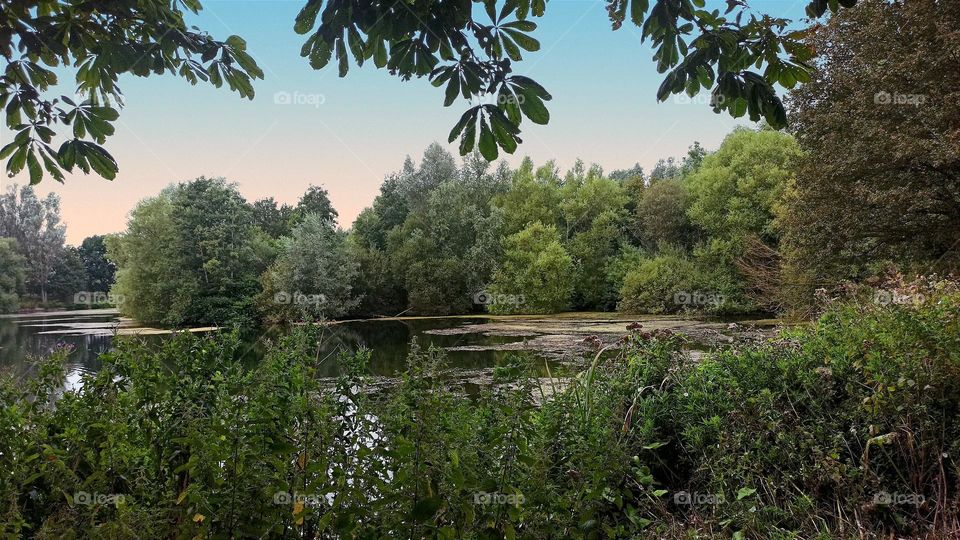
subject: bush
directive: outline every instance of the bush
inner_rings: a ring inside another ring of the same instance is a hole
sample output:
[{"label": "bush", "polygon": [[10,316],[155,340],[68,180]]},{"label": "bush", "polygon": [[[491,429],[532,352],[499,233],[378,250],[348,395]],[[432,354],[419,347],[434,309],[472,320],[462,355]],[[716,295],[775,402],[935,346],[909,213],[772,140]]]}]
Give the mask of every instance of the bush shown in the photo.
[{"label": "bush", "polygon": [[738,538],[957,537],[960,431],[960,293],[936,285],[916,304],[849,303],[833,307],[814,325],[789,331],[772,343],[725,349],[694,363],[683,351],[684,338],[662,331],[626,335],[617,354],[602,348],[587,369],[570,380],[545,382],[528,375],[529,359],[513,358],[495,370],[494,384],[471,400],[445,377],[442,351],[411,348],[408,371],[395,386],[374,393],[363,377],[366,352],[341,357],[339,379],[331,386],[315,376],[317,329],[302,328],[272,346],[260,365],[246,367],[236,334],[205,338],[181,335],[156,348],[128,341],[104,358],[104,369],[48,407],[61,383],[66,350],[45,361],[27,386],[8,380],[0,386],[0,509],[3,536],[159,537],[184,536],[236,537],[649,538],[733,537]]},{"label": "bush", "polygon": [[685,307],[681,302],[683,295],[691,293],[697,288],[698,275],[693,261],[679,250],[666,248],[656,257],[643,260],[637,267],[626,274],[621,292],[621,299],[618,307],[619,311],[630,313],[674,313]]}]

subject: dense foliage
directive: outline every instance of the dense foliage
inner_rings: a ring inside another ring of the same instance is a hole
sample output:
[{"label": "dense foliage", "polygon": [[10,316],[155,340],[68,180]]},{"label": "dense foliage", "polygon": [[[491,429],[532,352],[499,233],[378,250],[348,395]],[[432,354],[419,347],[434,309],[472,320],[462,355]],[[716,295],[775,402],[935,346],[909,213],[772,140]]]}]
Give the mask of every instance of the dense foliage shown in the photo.
[{"label": "dense foliage", "polygon": [[220,179],[201,179],[169,187],[158,196],[141,202],[131,214],[128,232],[108,239],[109,257],[117,263],[116,283],[113,290],[122,301],[121,310],[144,322],[176,325],[206,322],[224,323],[252,319],[252,300],[258,289],[258,277],[266,267],[271,247],[262,232],[254,226],[251,209],[233,186]]},{"label": "dense foliage", "polygon": [[18,251],[16,242],[8,238],[0,238],[0,313],[15,312],[19,306],[19,296],[24,292],[26,273],[26,259]]},{"label": "dense foliage", "polygon": [[835,17],[811,35],[811,43],[823,52],[812,82],[792,94],[790,102],[798,141],[808,156],[797,169],[797,181],[786,222],[786,241],[783,282],[790,304],[809,305],[815,288],[830,287],[840,279],[863,279],[876,273],[877,262],[891,261],[918,273],[955,271],[960,263],[960,126],[960,12],[942,9],[945,3],[932,0],[901,2],[870,0]]},{"label": "dense foliage", "polygon": [[112,290],[124,313],[144,322],[169,325],[224,324],[239,320],[295,321],[323,317],[463,314],[484,311],[500,313],[549,313],[568,309],[668,313],[682,312],[745,313],[781,308],[757,282],[749,254],[762,249],[777,252],[781,234],[780,220],[801,152],[792,137],[767,129],[736,129],[713,154],[694,144],[683,161],[662,160],[648,177],[639,169],[605,176],[603,168],[578,161],[563,175],[551,161],[539,167],[526,158],[516,170],[492,165],[475,152],[460,164],[438,144],[429,146],[418,164],[408,158],[401,171],[387,177],[371,207],[363,210],[345,235],[336,228],[336,214],[324,189],[312,186],[295,207],[267,199],[248,204],[226,181],[201,179],[170,187],[155,198],[144,200],[132,214],[127,232],[109,239],[111,261],[117,264],[117,284]]},{"label": "dense foliage", "polygon": [[283,238],[278,259],[262,276],[263,291],[259,299],[261,309],[268,319],[283,321],[339,317],[351,311],[359,303],[352,293],[351,286],[357,271],[357,263],[351,260],[345,245],[345,234],[335,229],[326,216],[316,213],[309,213],[293,230],[289,238]]},{"label": "dense foliage", "polygon": [[158,346],[126,340],[104,358],[100,373],[85,376],[81,389],[59,393],[65,353],[53,355],[27,383],[6,379],[0,385],[0,519],[4,536],[149,538],[202,537],[314,538],[318,537],[559,538],[732,536],[736,538],[949,537],[960,532],[957,516],[960,438],[960,295],[954,283],[930,282],[897,291],[924,297],[908,305],[851,302],[832,307],[815,325],[790,331],[777,341],[722,350],[693,363],[682,350],[680,336],[636,330],[625,336],[618,354],[599,354],[585,371],[568,382],[530,378],[530,359],[515,358],[496,369],[495,383],[473,401],[445,379],[441,352],[411,349],[408,371],[396,385],[372,394],[363,376],[367,352],[340,357],[341,375],[333,387],[315,377],[317,329],[301,329],[273,344],[258,365],[245,364],[236,334],[202,338],[183,334]]}]

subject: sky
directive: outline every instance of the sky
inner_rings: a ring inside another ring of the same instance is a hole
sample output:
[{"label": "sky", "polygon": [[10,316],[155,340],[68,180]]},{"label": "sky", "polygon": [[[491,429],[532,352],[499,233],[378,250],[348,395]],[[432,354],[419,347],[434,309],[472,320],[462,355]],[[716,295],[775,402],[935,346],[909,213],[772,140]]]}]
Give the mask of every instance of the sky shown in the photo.
[{"label": "sky", "polygon": [[[293,32],[293,21],[305,0],[205,0],[203,13],[189,21],[221,40],[234,33],[243,37],[266,78],[254,82],[256,98],[247,101],[225,87],[189,83],[175,76],[121,77],[119,83],[126,99],[114,134],[104,145],[119,162],[120,172],[113,182],[80,172],[68,176],[62,185],[46,177],[37,192],[59,194],[68,243],[77,244],[89,235],[123,232],[129,213],[141,199],[155,195],[166,185],[203,176],[228,178],[249,201],[267,197],[293,204],[310,184],[325,186],[344,226],[348,228],[358,213],[372,202],[385,175],[400,169],[407,154],[417,160],[429,143],[440,142],[457,156],[457,146],[445,144],[449,131],[469,105],[462,100],[443,108],[443,92],[424,79],[404,82],[369,64],[339,79],[334,62],[322,71],[313,70],[298,53],[305,38]],[[640,163],[648,172],[659,158],[682,156],[694,141],[714,150],[735,126],[749,123],[711,112],[706,92],[692,99],[672,98],[659,104],[654,96],[663,76],[657,73],[649,44],[641,44],[639,29],[628,23],[613,33],[603,0],[551,0],[533,35],[541,42],[541,50],[526,54],[514,71],[537,80],[552,93],[549,125],[521,124],[523,143],[506,161],[514,166],[526,155],[538,164],[553,159],[563,171],[579,158],[610,171]],[[757,11],[795,19],[802,17],[806,0],[763,0],[750,3]],[[72,94],[73,72],[61,73],[61,93]],[[28,183],[25,173],[11,179],[0,175],[0,187]],[[707,0],[707,8],[724,8],[726,1]],[[12,138],[10,131],[0,131],[4,144]]]}]

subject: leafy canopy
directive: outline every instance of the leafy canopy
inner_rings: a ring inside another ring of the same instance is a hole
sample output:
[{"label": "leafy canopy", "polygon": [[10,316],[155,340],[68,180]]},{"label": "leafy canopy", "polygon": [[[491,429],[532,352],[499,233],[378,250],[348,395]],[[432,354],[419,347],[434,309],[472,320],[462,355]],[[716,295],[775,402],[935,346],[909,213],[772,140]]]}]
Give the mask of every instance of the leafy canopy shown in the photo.
[{"label": "leafy canopy", "polygon": [[[16,133],[14,140],[0,149],[0,159],[7,159],[6,170],[11,177],[27,167],[32,185],[40,182],[46,172],[62,183],[65,171],[73,171],[76,166],[85,173],[92,171],[107,179],[114,179],[118,170],[117,162],[102,146],[114,130],[113,122],[120,116],[113,104],[122,105],[122,93],[117,85],[118,75],[128,73],[144,77],[153,74],[173,73],[194,84],[201,80],[220,87],[225,83],[242,97],[253,98],[251,79],[263,77],[263,73],[246,51],[246,42],[238,36],[230,36],[224,41],[215,40],[209,34],[186,25],[181,5],[196,14],[203,8],[199,0],[139,0],[82,2],[75,0],[13,0],[4,2],[0,17],[0,56],[6,64],[0,77],[0,107],[4,107],[5,126]],[[48,92],[59,81],[53,69],[67,66],[76,68],[76,95],[53,97]],[[70,136],[56,150],[52,145],[58,123],[69,127]]]},{"label": "leafy canopy", "polygon": [[[295,32],[309,35],[300,52],[318,70],[335,60],[341,77],[347,75],[352,60],[358,67],[369,61],[404,80],[426,76],[435,87],[444,87],[444,106],[450,106],[460,97],[474,104],[465,112],[449,134],[449,143],[459,138],[462,156],[477,148],[489,161],[497,158],[500,149],[512,154],[520,142],[520,126],[524,117],[535,124],[546,124],[551,117],[545,103],[553,97],[541,84],[513,70],[525,53],[539,50],[541,43],[530,34],[538,27],[533,19],[545,16],[547,0],[490,0],[345,2],[336,0],[309,0],[296,18]],[[803,42],[806,32],[792,27],[792,20],[752,13],[747,0],[727,0],[726,12],[706,9],[706,0],[607,0],[607,8],[614,31],[628,21],[642,29],[642,39],[652,42],[658,71],[665,76],[656,96],[660,102],[681,91],[693,96],[703,89],[711,90],[713,110],[756,121],[763,119],[776,128],[787,125],[786,112],[773,84],[789,88],[809,80],[815,52]],[[811,19],[857,4],[857,0],[810,0],[806,10]]]}]

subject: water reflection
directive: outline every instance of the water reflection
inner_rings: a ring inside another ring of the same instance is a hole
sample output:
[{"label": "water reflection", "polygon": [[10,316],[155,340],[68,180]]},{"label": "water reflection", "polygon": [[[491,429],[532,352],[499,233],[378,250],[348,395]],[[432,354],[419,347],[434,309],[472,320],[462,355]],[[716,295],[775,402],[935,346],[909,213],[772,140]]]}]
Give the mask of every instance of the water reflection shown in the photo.
[{"label": "water reflection", "polygon": [[[99,355],[111,349],[115,339],[135,339],[162,340],[163,336],[149,335],[133,337],[114,337],[120,328],[126,333],[138,331],[132,322],[109,311],[84,311],[26,315],[0,318],[0,369],[11,369],[23,374],[31,373],[35,359],[65,345],[73,346],[67,365],[67,388],[75,387],[85,373],[95,372],[100,368]],[[434,335],[427,331],[485,323],[487,319],[433,319],[352,321],[332,324],[325,329],[320,358],[326,358],[322,365],[321,376],[337,376],[336,354],[341,350],[354,351],[362,347],[372,350],[369,369],[373,376],[394,376],[404,370],[412,339],[416,338],[422,347],[436,346],[444,348],[503,344],[522,340],[518,337],[487,336],[480,333],[466,333],[454,335]],[[448,361],[451,368],[466,370],[489,368],[504,363],[511,352],[486,350],[449,351]],[[274,329],[249,333],[245,360],[258,361],[266,349],[266,342],[276,338],[287,329]],[[553,373],[563,368],[551,362]]]}]

